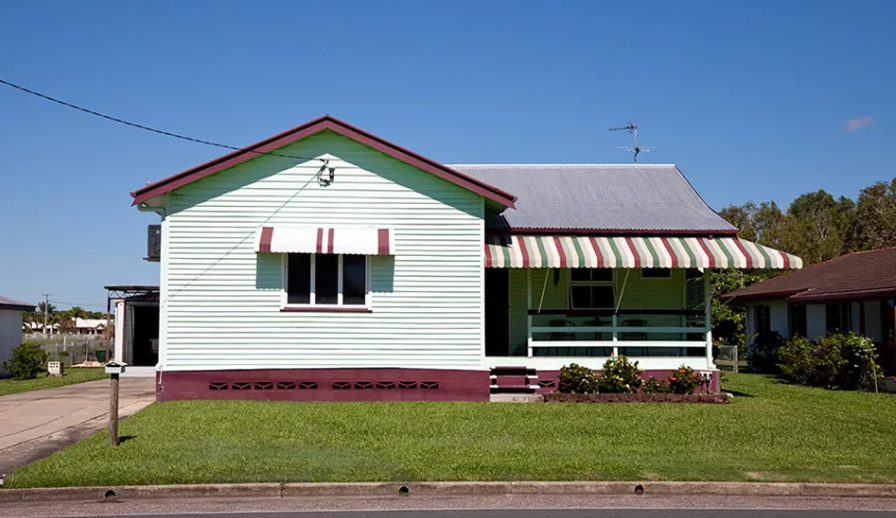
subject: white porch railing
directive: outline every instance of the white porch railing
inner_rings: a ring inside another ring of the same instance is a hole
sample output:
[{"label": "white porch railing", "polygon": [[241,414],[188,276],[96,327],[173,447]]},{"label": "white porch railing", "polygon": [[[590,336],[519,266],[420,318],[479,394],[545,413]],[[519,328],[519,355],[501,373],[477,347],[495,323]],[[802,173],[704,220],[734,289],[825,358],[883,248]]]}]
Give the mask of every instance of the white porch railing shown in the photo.
[{"label": "white porch railing", "polygon": [[[605,351],[612,347],[611,356],[620,356],[620,349],[643,348],[659,348],[685,350],[695,348],[702,348],[707,368],[713,368],[709,279],[704,274],[704,307],[698,310],[624,309],[591,310],[555,309],[533,309],[530,270],[527,289],[528,313],[528,339],[527,356],[531,358],[539,348],[552,350],[601,348]],[[536,325],[535,318],[563,318],[564,325]],[[668,336],[656,337],[658,335],[678,335],[681,340],[669,340]],[[581,334],[593,334],[589,339],[576,339]],[[689,325],[688,320],[701,320],[700,325]],[[669,320],[680,322],[684,325],[665,325]],[[620,321],[620,315],[628,317],[633,316],[638,318]],[[584,322],[576,322],[571,319],[588,319]],[[648,320],[653,320],[656,325],[648,325]],[[607,356],[605,353],[587,356]],[[579,353],[567,356],[583,356]],[[539,336],[548,335],[546,340]],[[652,333],[655,339],[649,339]],[[634,340],[631,335],[638,335]]]}]

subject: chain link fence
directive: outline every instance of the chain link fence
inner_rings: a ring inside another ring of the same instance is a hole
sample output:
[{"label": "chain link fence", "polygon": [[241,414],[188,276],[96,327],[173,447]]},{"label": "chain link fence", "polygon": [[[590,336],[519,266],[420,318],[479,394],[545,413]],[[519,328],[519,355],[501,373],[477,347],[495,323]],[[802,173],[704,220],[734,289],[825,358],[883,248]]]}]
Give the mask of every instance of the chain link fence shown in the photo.
[{"label": "chain link fence", "polygon": [[[49,361],[59,361],[64,363],[66,367],[79,364],[98,361],[96,351],[101,348],[105,351],[111,351],[112,339],[103,335],[81,335],[63,334],[45,335],[38,333],[25,333],[22,338],[22,342],[29,342],[38,344],[48,353]],[[109,361],[108,355],[103,361]]]}]

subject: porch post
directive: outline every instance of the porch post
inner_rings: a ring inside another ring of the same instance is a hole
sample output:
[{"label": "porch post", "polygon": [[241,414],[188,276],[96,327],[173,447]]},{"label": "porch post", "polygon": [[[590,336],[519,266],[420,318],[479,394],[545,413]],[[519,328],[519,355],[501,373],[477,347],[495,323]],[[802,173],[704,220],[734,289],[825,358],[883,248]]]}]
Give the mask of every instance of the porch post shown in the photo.
[{"label": "porch post", "polygon": [[706,348],[705,350],[706,358],[706,368],[713,368],[712,357],[711,309],[710,273],[710,268],[705,268],[703,272],[704,296],[704,305],[705,315],[704,320]]},{"label": "porch post", "polygon": [[618,322],[618,316],[615,311],[612,316],[612,327],[613,325],[612,340],[613,344],[612,353],[613,357],[618,357],[619,355],[618,346],[616,342],[618,341],[618,334],[617,330]]},{"label": "porch post", "polygon": [[527,292],[527,351],[528,358],[533,356],[532,341],[533,341],[532,334],[533,318],[530,312],[532,305],[532,290],[531,292],[532,270],[529,268],[526,269],[527,275],[527,280],[526,284]]}]

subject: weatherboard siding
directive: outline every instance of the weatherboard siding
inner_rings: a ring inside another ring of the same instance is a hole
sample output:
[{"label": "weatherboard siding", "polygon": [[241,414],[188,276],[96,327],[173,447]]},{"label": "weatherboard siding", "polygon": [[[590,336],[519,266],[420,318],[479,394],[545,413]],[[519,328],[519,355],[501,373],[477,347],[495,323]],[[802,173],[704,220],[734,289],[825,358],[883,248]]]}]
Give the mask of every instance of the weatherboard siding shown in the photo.
[{"label": "weatherboard siding", "polygon": [[[308,157],[328,157],[336,168],[334,183],[322,188],[313,177],[320,163],[269,156],[259,157],[170,192],[163,233],[162,292],[162,369],[169,370],[371,367],[438,368],[481,368],[483,355],[483,278],[484,200],[478,195],[334,133],[324,132],[277,150],[278,154]],[[371,263],[371,313],[281,312],[282,271],[280,254],[255,252],[255,232],[260,225],[373,226],[394,228],[395,256],[373,256]]]}]

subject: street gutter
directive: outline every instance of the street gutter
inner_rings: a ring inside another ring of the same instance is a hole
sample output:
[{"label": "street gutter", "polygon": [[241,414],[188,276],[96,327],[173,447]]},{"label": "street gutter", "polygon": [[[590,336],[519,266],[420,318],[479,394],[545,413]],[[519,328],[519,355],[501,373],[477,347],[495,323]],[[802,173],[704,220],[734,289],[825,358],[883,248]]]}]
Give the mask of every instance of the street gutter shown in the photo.
[{"label": "street gutter", "polygon": [[896,498],[896,484],[772,483],[746,482],[677,482],[633,481],[629,482],[429,482],[407,483],[274,483],[83,487],[12,489],[0,489],[0,503],[65,501],[72,502],[123,501],[187,498],[268,498],[275,499],[293,497],[398,497],[407,496],[557,495],[660,495],[675,496],[692,495],[821,497]]}]

